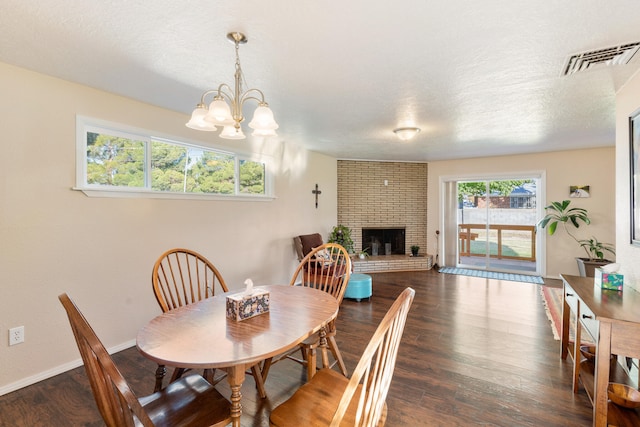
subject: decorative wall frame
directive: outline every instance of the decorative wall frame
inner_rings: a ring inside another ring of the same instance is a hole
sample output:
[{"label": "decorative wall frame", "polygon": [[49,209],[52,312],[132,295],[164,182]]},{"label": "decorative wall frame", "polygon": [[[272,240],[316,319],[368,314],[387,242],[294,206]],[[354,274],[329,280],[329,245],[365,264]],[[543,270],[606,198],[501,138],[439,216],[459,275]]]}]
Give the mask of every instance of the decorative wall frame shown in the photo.
[{"label": "decorative wall frame", "polygon": [[630,150],[629,154],[630,162],[630,206],[631,244],[640,246],[640,155],[640,108],[629,117],[629,128]]},{"label": "decorative wall frame", "polygon": [[578,185],[571,185],[570,188],[569,197],[576,198],[586,198],[590,197],[590,186],[588,185],[576,186]]}]

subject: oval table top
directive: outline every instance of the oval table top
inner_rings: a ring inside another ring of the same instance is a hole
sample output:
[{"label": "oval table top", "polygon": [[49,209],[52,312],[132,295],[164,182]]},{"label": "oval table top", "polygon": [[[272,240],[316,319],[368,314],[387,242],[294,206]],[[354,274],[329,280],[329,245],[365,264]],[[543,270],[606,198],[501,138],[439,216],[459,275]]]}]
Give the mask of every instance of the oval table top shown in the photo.
[{"label": "oval table top", "polygon": [[138,332],[136,346],[143,355],[159,364],[189,368],[222,368],[243,364],[249,365],[281,353],[295,346],[319,330],[337,316],[339,307],[337,300],[326,292],[306,287],[281,285],[257,286],[270,293],[269,312],[241,321],[226,318],[226,296],[240,291],[232,291],[163,313],[153,319]]}]

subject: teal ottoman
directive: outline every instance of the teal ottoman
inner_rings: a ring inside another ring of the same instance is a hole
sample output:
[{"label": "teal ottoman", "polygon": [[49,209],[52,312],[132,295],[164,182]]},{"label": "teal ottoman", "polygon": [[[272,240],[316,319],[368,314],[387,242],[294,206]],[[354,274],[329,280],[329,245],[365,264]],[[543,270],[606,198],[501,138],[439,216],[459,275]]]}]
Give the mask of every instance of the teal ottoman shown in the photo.
[{"label": "teal ottoman", "polygon": [[356,273],[351,275],[346,289],[345,291],[344,298],[356,299],[358,302],[365,298],[370,298],[372,294],[372,277],[366,274]]}]

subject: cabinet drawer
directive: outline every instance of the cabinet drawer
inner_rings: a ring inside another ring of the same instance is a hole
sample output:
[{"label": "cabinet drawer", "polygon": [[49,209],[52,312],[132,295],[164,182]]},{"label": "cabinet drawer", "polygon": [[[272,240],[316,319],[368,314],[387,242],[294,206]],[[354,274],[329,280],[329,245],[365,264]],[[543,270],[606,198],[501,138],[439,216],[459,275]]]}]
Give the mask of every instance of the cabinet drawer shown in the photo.
[{"label": "cabinet drawer", "polygon": [[597,321],[593,312],[584,304],[580,304],[580,321],[584,328],[584,331],[590,335],[594,342],[597,342],[598,336],[599,321]]},{"label": "cabinet drawer", "polygon": [[575,292],[569,285],[565,284],[564,289],[564,298],[570,309],[571,313],[576,313],[577,311],[578,303],[579,301],[576,293]]}]

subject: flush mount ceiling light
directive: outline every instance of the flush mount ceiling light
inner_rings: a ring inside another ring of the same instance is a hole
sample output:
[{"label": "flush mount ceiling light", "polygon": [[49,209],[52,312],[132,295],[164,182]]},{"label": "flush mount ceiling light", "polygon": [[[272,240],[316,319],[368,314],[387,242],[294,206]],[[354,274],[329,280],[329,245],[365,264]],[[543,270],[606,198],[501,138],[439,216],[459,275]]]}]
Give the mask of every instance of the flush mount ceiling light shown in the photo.
[{"label": "flush mount ceiling light", "polygon": [[416,127],[405,127],[401,128],[397,128],[392,131],[398,136],[398,138],[404,141],[412,139],[416,135],[419,133],[421,129]]},{"label": "flush mount ceiling light", "polygon": [[[277,136],[275,131],[279,126],[274,119],[273,113],[265,102],[263,92],[254,88],[242,91],[242,71],[239,58],[239,45],[247,42],[246,36],[238,32],[227,33],[227,37],[235,46],[236,57],[235,68],[235,84],[233,88],[223,82],[218,88],[205,91],[193,112],[189,121],[186,126],[193,129],[204,131],[215,131],[219,125],[223,129],[219,136],[226,139],[244,139],[245,136],[240,125],[244,119],[242,112],[244,103],[249,100],[256,101],[258,105],[248,126],[253,129],[252,136]],[[215,94],[212,101],[208,106],[205,102],[205,97]]]}]

